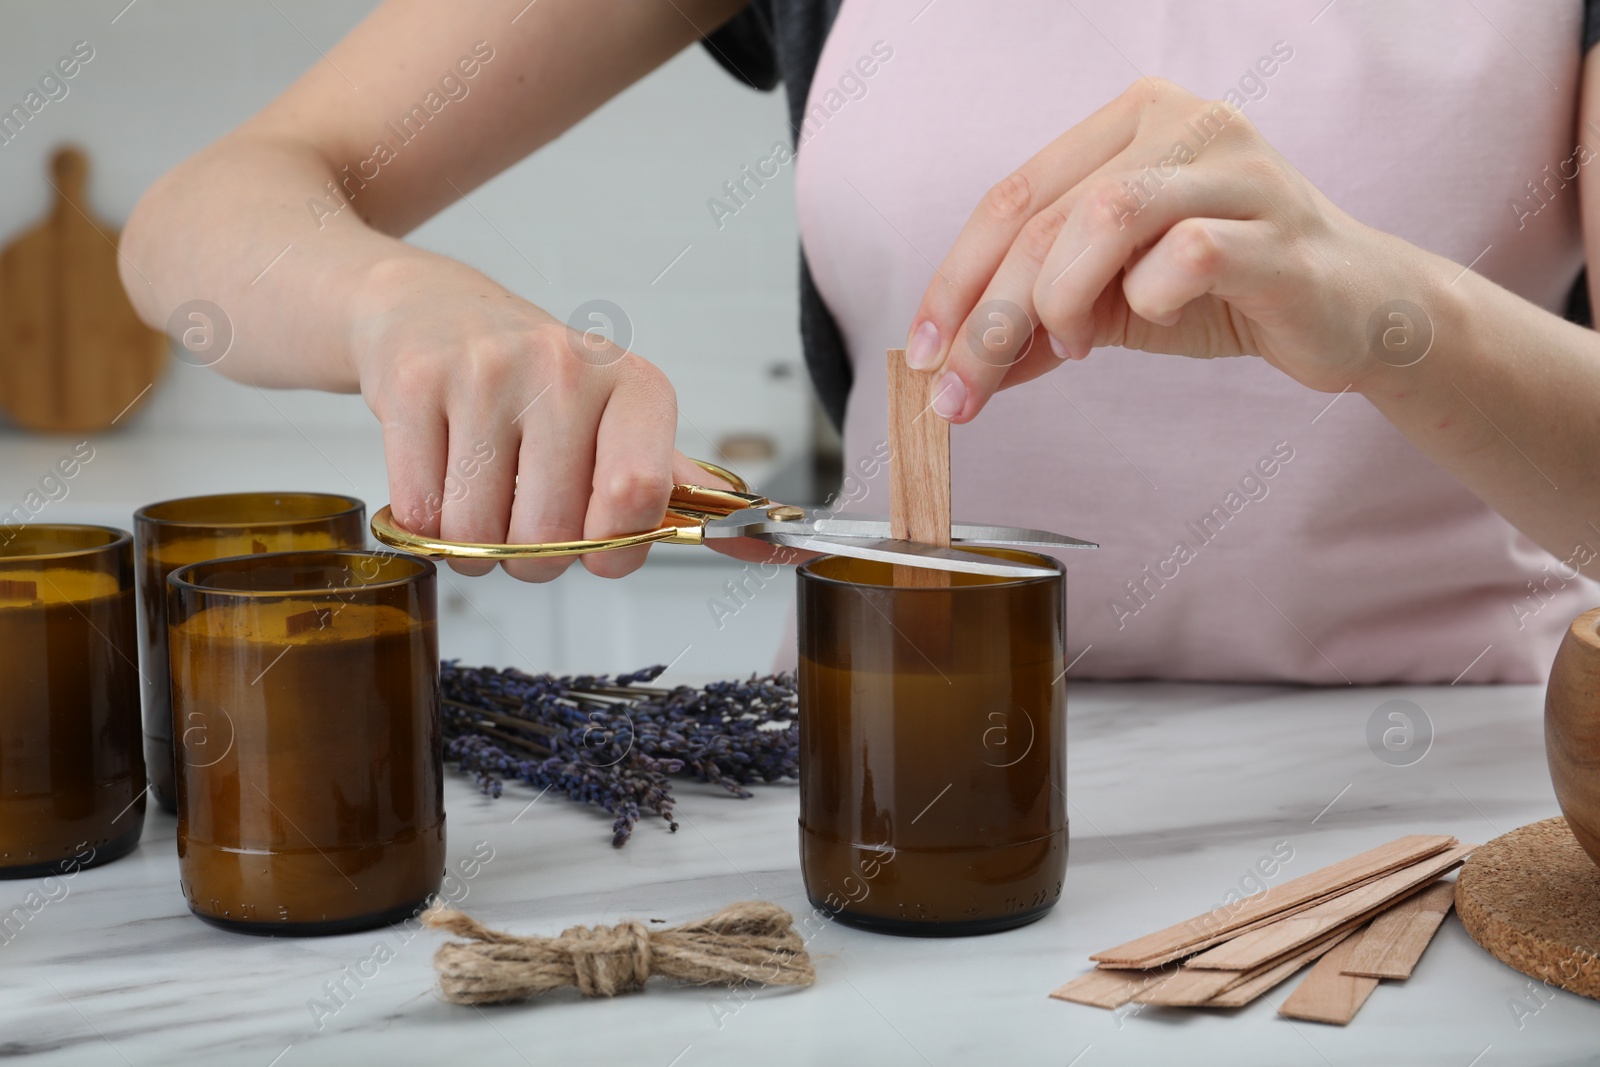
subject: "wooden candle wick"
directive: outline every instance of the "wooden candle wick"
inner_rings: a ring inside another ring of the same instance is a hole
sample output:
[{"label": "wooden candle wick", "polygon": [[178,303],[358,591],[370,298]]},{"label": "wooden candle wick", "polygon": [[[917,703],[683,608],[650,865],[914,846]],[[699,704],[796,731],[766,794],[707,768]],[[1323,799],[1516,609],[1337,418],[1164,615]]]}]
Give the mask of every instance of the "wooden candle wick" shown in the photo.
[{"label": "wooden candle wick", "polygon": [[[932,409],[932,374],[908,367],[903,349],[889,349],[887,354],[888,430],[890,449],[890,536],[948,548],[951,542],[950,424]],[[897,586],[941,587],[950,585],[949,572],[896,564],[893,578]]]},{"label": "wooden candle wick", "polygon": [[315,629],[325,629],[330,625],[333,614],[332,608],[315,607],[307,611],[287,616],[285,620],[286,635],[292,637],[304,632]]},{"label": "wooden candle wick", "polygon": [[0,598],[25,600],[30,602],[39,600],[36,581],[0,579]]}]

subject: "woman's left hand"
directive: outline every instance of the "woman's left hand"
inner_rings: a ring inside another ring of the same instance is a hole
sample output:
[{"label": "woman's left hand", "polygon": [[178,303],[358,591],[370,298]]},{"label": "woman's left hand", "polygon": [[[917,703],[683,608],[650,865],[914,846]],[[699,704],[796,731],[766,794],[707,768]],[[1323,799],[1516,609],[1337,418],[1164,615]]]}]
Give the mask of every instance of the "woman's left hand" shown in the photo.
[{"label": "woman's left hand", "polygon": [[1379,364],[1404,365],[1431,335],[1408,311],[1424,304],[1438,258],[1353,220],[1329,201],[1272,148],[1242,113],[1228,104],[1205,101],[1168,82],[1142,78],[1111,103],[1060,137],[990,191],[972,215],[922,298],[907,341],[908,363],[921,369],[941,368],[932,402],[937,412],[955,423],[971,420],[997,390],[1037,377],[1067,358],[1082,359],[1097,345],[1200,357],[1258,355],[1313,390],[1336,392],[1355,385]]}]

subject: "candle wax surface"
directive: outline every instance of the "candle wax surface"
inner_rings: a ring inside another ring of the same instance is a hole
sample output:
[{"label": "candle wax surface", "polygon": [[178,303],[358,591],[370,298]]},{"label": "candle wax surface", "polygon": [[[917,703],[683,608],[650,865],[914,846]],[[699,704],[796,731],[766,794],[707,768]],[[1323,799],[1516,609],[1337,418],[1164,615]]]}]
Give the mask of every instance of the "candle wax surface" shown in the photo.
[{"label": "candle wax surface", "polygon": [[[400,609],[387,605],[347,603],[331,592],[327,598],[314,601],[253,598],[243,610],[237,603],[204,609],[173,628],[197,638],[230,640],[248,644],[283,645],[320,645],[403,634],[416,629],[420,624]],[[291,619],[299,619],[291,633]],[[318,617],[307,618],[314,611]]]},{"label": "candle wax surface", "polygon": [[256,554],[262,551],[274,552],[330,550],[351,547],[325,529],[308,529],[302,530],[275,528],[269,523],[258,529],[247,528],[211,533],[196,533],[155,544],[155,560],[165,573],[180,566],[233,556]]}]

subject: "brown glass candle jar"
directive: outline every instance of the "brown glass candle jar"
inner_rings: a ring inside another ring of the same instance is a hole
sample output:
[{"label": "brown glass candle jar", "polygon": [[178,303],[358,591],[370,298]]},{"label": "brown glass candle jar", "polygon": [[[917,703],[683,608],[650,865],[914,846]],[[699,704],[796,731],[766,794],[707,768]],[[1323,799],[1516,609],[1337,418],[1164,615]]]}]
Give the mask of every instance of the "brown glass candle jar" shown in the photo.
[{"label": "brown glass candle jar", "polygon": [[169,686],[166,611],[168,574],[178,567],[192,563],[245,554],[316,549],[361,549],[365,544],[366,528],[364,502],[348,496],[314,493],[247,492],[182,498],[149,505],[135,513],[136,548],[139,561],[140,631],[146,687],[143,708],[145,754],[153,797],[166,811],[175,812],[173,724]]},{"label": "brown glass candle jar", "polygon": [[0,527],[0,761],[0,879],[69,873],[122,856],[138,843],[145,814],[145,772],[140,743],[132,539],[127,531],[97,526],[38,524]]},{"label": "brown glass candle jar", "polygon": [[291,935],[338,933],[396,921],[415,912],[440,885],[445,847],[434,564],[423,559],[388,553],[329,551],[244,556],[189,565],[170,575],[169,627],[174,720],[177,724],[178,851],[182,886],[192,911],[207,922],[243,932]]},{"label": "brown glass candle jar", "polygon": [[1052,559],[1016,550],[974,549],[992,555],[1053,567],[1056,575],[1025,580],[953,573],[945,587],[896,586],[893,565],[834,556],[815,560],[799,568],[800,831],[803,876],[812,903],[851,924],[891,933],[957,936],[1003,930],[1038,919],[1061,895],[1068,848],[1065,788],[1064,570]]}]

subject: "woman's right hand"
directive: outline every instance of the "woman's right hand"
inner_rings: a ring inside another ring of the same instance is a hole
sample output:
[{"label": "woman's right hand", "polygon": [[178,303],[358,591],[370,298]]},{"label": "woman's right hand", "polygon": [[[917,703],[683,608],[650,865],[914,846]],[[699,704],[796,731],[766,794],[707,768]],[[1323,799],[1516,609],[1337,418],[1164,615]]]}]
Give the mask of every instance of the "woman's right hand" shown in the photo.
[{"label": "woman's right hand", "polygon": [[[561,541],[601,537],[657,527],[675,481],[720,484],[675,450],[676,395],[662,371],[593,330],[582,333],[460,263],[419,252],[384,261],[370,269],[358,290],[350,345],[363,397],[381,422],[393,514],[400,525],[417,534],[489,543]],[[642,566],[647,547],[584,555],[584,565],[597,576],[620,577]],[[547,581],[562,573],[575,557],[506,561],[505,570],[524,581]],[[494,566],[483,561],[450,561],[463,574],[483,574]]]},{"label": "woman's right hand", "polygon": [[[227,316],[233,340],[217,372],[254,386],[360,391],[382,424],[393,512],[400,525],[419,533],[482,542],[571,540],[657,528],[674,481],[716,482],[673,450],[677,400],[658,369],[591,332],[581,333],[460,263],[406,244],[399,238],[567,130],[616,94],[735,16],[745,0],[597,0],[533,4],[520,0],[445,5],[429,0],[386,0],[258,115],[169,172],[144,195],[121,234],[119,261],[128,293],[146,323],[161,329],[184,303],[202,299]],[[642,565],[646,549],[585,556],[595,574],[618,577]],[[552,579],[572,563],[565,559],[508,562],[509,572],[531,582]],[[528,218],[564,209],[529,198]],[[490,563],[452,563],[462,573],[485,573]]]}]

